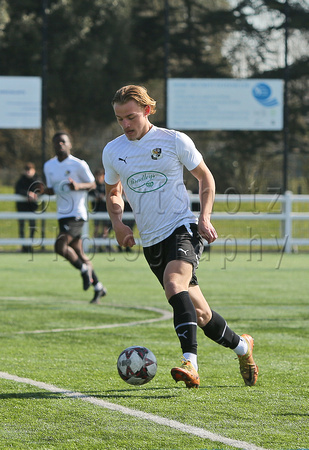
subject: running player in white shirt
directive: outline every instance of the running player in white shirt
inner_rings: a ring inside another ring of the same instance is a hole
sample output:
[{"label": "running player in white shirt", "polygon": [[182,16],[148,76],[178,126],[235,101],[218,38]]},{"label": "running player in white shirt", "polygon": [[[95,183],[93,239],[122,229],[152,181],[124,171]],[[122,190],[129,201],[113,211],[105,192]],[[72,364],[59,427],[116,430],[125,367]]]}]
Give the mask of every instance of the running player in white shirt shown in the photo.
[{"label": "running player in white shirt", "polygon": [[[253,338],[246,334],[240,336],[231,330],[224,319],[217,313],[211,310],[199,287],[195,272],[204,246],[203,239],[211,244],[218,236],[211,222],[211,215],[215,194],[215,183],[212,175],[192,141],[186,134],[175,131],[156,127],[149,122],[149,115],[156,113],[156,103],[142,86],[130,85],[117,90],[112,102],[116,118],[125,134],[107,144],[103,151],[103,165],[105,169],[106,197],[107,207],[119,245],[132,247],[135,243],[132,230],[122,222],[123,209],[122,190],[124,190],[133,211],[142,242],[144,254],[149,265],[163,287],[168,301],[173,309],[175,330],[179,339],[183,354],[181,366],[172,368],[171,374],[175,381],[184,381],[187,388],[198,387],[200,383],[197,361],[197,326],[201,327],[205,335],[217,343],[234,350],[239,357],[240,371],[246,385],[252,386],[257,382],[258,368],[252,357]],[[200,206],[200,215],[198,220],[190,209],[188,195],[183,182],[183,169],[184,165],[199,182]]]},{"label": "running player in white shirt", "polygon": [[90,303],[99,303],[99,299],[107,293],[106,289],[98,279],[91,262],[84,252],[81,237],[84,222],[88,220],[87,205],[87,192],[95,187],[95,179],[87,163],[71,155],[70,151],[72,147],[70,139],[67,133],[63,132],[59,132],[54,135],[52,140],[56,156],[51,159],[44,164],[44,172],[46,180],[46,185],[44,193],[51,195],[56,194],[57,206],[57,214],[59,226],[59,234],[56,239],[55,246],[56,253],[64,257],[76,268],[80,270],[83,281],[83,289],[87,290],[92,284],[94,288],[94,296]]}]

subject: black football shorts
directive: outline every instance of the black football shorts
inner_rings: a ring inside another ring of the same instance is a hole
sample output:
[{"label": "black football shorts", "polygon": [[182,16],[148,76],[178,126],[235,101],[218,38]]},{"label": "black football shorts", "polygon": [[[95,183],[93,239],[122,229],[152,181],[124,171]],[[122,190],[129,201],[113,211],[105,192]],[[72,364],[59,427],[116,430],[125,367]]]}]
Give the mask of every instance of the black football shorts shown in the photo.
[{"label": "black football shorts", "polygon": [[59,232],[62,233],[68,234],[75,239],[76,238],[80,238],[82,234],[82,232],[83,226],[85,222],[83,219],[72,217],[66,217],[68,218],[63,218],[58,220],[59,226]]},{"label": "black football shorts", "polygon": [[175,260],[182,260],[192,264],[192,278],[189,285],[198,285],[198,283],[195,271],[198,267],[199,261],[203,251],[203,240],[198,231],[196,224],[190,224],[190,228],[188,228],[184,225],[178,228],[168,237],[162,241],[149,247],[144,247],[143,250],[145,257],[151,269],[163,287],[163,275],[166,267],[169,262]]}]

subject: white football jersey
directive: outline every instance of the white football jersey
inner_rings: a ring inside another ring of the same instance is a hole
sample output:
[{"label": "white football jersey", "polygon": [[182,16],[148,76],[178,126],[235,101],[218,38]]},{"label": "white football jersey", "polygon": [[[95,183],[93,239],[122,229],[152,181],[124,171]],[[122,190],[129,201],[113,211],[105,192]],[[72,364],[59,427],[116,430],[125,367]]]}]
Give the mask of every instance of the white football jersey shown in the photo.
[{"label": "white football jersey", "polygon": [[103,151],[103,165],[105,169],[105,182],[111,185],[115,184],[120,180],[128,200],[132,208],[143,246],[147,247],[161,241],[167,237],[179,226],[191,223],[197,223],[197,219],[190,209],[189,197],[183,181],[183,165],[190,171],[197,167],[202,160],[202,156],[195,146],[193,142],[186,134],[176,131],[153,126],[140,140],[131,141],[123,134],[106,145]]},{"label": "white football jersey", "polygon": [[78,183],[86,183],[94,181],[94,177],[87,163],[71,155],[69,155],[66,159],[60,162],[56,156],[51,159],[44,164],[44,171],[46,179],[46,184],[48,188],[53,188],[56,195],[57,205],[57,215],[58,219],[69,217],[81,218],[86,221],[88,217],[88,214],[86,201],[88,192],[86,190],[72,191],[69,186],[69,177]]}]

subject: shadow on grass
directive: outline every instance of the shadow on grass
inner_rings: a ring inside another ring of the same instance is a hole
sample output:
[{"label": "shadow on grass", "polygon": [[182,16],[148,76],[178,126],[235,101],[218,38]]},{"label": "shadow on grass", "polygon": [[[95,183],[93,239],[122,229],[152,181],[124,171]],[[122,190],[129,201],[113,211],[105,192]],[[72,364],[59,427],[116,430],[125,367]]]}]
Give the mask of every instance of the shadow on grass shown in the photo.
[{"label": "shadow on grass", "polygon": [[68,396],[64,393],[63,392],[55,393],[41,392],[43,393],[18,393],[2,394],[0,395],[0,399],[49,399],[68,398]]},{"label": "shadow on grass", "polygon": [[[78,393],[77,392],[75,396],[73,391],[62,392],[56,393],[58,392],[26,393],[16,393],[0,394],[0,400],[11,399],[51,399],[49,400],[56,399],[84,398],[89,397],[107,400],[126,398],[132,398],[132,396],[136,398],[149,399],[166,399],[175,397],[175,395],[144,395],[147,394],[147,390],[140,391],[136,390],[114,390],[115,394],[110,395],[110,394],[95,393],[91,392],[85,393]],[[123,392],[130,392],[130,394],[126,394]]]},{"label": "shadow on grass", "polygon": [[[188,390],[184,385],[182,386],[147,388],[142,386],[138,387],[133,386],[127,389],[120,389],[108,390],[105,394],[96,392],[76,392],[76,396],[73,391],[62,392],[49,392],[25,393],[4,393],[0,394],[0,400],[11,399],[50,399],[79,398],[90,397],[108,400],[114,399],[129,398],[133,397],[137,398],[139,397],[145,399],[167,399],[176,397],[177,393],[182,390]],[[197,391],[208,389],[239,389],[239,386],[215,385],[211,386],[200,386]],[[164,390],[168,391],[172,390],[175,391],[165,395],[157,395],[154,391],[164,391]],[[151,391],[154,395],[149,395]],[[195,389],[191,390],[195,392]]]}]

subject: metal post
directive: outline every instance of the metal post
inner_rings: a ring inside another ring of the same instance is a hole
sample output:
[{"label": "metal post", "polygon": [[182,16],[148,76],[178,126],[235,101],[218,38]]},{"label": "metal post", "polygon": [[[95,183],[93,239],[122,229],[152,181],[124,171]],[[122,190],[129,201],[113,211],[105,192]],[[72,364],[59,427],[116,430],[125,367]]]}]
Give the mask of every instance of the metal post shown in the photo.
[{"label": "metal post", "polygon": [[[43,167],[46,160],[46,133],[47,111],[47,82],[48,60],[48,51],[47,47],[48,37],[48,25],[47,16],[48,0],[42,0],[42,70],[42,104],[41,108],[42,114],[42,121],[41,142],[42,156],[41,154],[42,173],[43,175]],[[45,222],[44,218],[41,222],[41,230],[42,246],[42,250],[44,250],[45,228]],[[45,202],[42,202],[42,209],[44,212],[45,206]]]},{"label": "metal post", "polygon": [[165,16],[165,31],[164,52],[165,56],[164,61],[164,69],[165,97],[165,106],[164,125],[166,128],[167,124],[167,86],[169,75],[169,42],[170,38],[169,27],[169,1],[165,0],[164,6]]},{"label": "metal post", "polygon": [[47,64],[48,66],[47,57],[47,42],[48,38],[47,37],[48,29],[47,16],[48,0],[42,0],[42,69],[41,67],[42,75],[42,104],[41,108],[42,114],[42,133],[41,137],[42,157],[42,168],[44,164],[46,159],[45,149],[46,151],[46,131],[47,109]]},{"label": "metal post", "polygon": [[289,73],[288,60],[288,46],[289,24],[289,5],[288,0],[286,0],[284,9],[285,15],[285,57],[284,80],[284,141],[283,164],[283,193],[288,190],[288,164],[289,142],[289,119],[288,96]]}]

